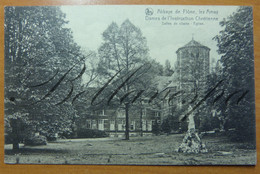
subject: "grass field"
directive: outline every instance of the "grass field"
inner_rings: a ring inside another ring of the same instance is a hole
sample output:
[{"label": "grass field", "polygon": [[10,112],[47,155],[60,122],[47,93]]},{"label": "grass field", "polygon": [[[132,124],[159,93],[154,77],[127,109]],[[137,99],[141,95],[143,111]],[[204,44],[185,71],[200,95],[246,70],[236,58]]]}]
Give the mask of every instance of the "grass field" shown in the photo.
[{"label": "grass field", "polygon": [[12,145],[5,145],[5,163],[16,164],[16,163],[25,164],[108,164],[113,165],[113,164],[164,165],[243,165],[254,165],[256,161],[256,151],[246,143],[234,143],[229,141],[226,137],[206,136],[202,138],[203,143],[205,143],[209,153],[197,154],[189,154],[177,153],[175,151],[181,143],[185,134],[167,135],[144,137],[130,137],[129,141],[113,138],[87,139],[60,140],[50,143],[46,146],[25,146],[21,145],[21,149],[19,151],[15,152],[11,150]]}]

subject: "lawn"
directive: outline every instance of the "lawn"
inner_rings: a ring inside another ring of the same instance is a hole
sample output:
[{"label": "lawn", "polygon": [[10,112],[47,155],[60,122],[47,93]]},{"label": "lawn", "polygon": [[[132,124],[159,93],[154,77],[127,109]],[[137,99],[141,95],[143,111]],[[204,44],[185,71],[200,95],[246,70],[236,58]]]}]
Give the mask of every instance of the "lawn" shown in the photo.
[{"label": "lawn", "polygon": [[5,145],[5,163],[9,163],[13,164],[18,163],[25,164],[107,164],[111,165],[116,164],[161,165],[243,165],[254,165],[256,161],[256,151],[248,143],[237,143],[231,142],[225,137],[209,136],[205,136],[201,139],[206,145],[209,153],[197,154],[188,154],[178,153],[175,151],[181,143],[184,136],[184,134],[167,135],[144,137],[130,137],[130,141],[123,140],[119,138],[108,138],[86,139],[58,140],[59,141],[49,143],[45,146],[21,146],[21,149],[17,152],[11,151],[11,145]]}]

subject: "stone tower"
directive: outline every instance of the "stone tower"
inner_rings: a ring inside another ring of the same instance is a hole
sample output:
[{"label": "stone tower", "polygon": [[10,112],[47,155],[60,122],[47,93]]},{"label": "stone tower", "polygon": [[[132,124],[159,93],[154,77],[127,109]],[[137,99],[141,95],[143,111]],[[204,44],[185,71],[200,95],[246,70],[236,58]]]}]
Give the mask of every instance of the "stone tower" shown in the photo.
[{"label": "stone tower", "polygon": [[178,85],[178,90],[182,90],[186,92],[194,92],[196,93],[204,89],[207,78],[209,74],[209,62],[210,48],[206,47],[193,39],[191,41],[176,51],[177,55],[177,71]]}]

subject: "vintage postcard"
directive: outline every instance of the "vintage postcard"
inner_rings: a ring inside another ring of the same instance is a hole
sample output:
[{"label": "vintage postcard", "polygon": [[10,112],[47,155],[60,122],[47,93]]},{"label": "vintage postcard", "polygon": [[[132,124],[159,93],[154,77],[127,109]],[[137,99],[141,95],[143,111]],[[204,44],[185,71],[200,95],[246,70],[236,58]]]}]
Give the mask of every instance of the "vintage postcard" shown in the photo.
[{"label": "vintage postcard", "polygon": [[139,5],[91,5],[89,6],[37,6],[25,7],[5,6],[5,53],[5,117],[5,163],[12,164],[76,164],[137,165],[256,165],[254,65],[253,19],[252,6],[209,6]]}]

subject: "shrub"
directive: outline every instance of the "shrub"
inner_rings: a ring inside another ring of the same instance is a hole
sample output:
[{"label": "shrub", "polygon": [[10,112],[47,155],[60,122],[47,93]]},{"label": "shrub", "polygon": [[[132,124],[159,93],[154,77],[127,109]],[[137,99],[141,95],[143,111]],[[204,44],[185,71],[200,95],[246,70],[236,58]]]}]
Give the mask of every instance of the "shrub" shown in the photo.
[{"label": "shrub", "polygon": [[12,138],[10,134],[5,133],[4,135],[5,139],[5,144],[12,144],[13,142]]},{"label": "shrub", "polygon": [[75,138],[95,138],[108,137],[108,135],[105,131],[90,129],[80,128],[82,129],[78,129],[77,132],[77,137]]},{"label": "shrub", "polygon": [[153,134],[158,135],[160,134],[160,124],[159,126],[157,119],[152,126],[152,132]]},{"label": "shrub", "polygon": [[42,145],[47,145],[47,138],[45,136],[39,135],[37,136],[35,136],[29,137],[24,140],[24,144],[27,145],[33,146]]},{"label": "shrub", "polygon": [[172,129],[171,120],[169,118],[165,118],[167,119],[163,120],[163,122],[161,126],[163,132],[169,134],[170,133]]}]

